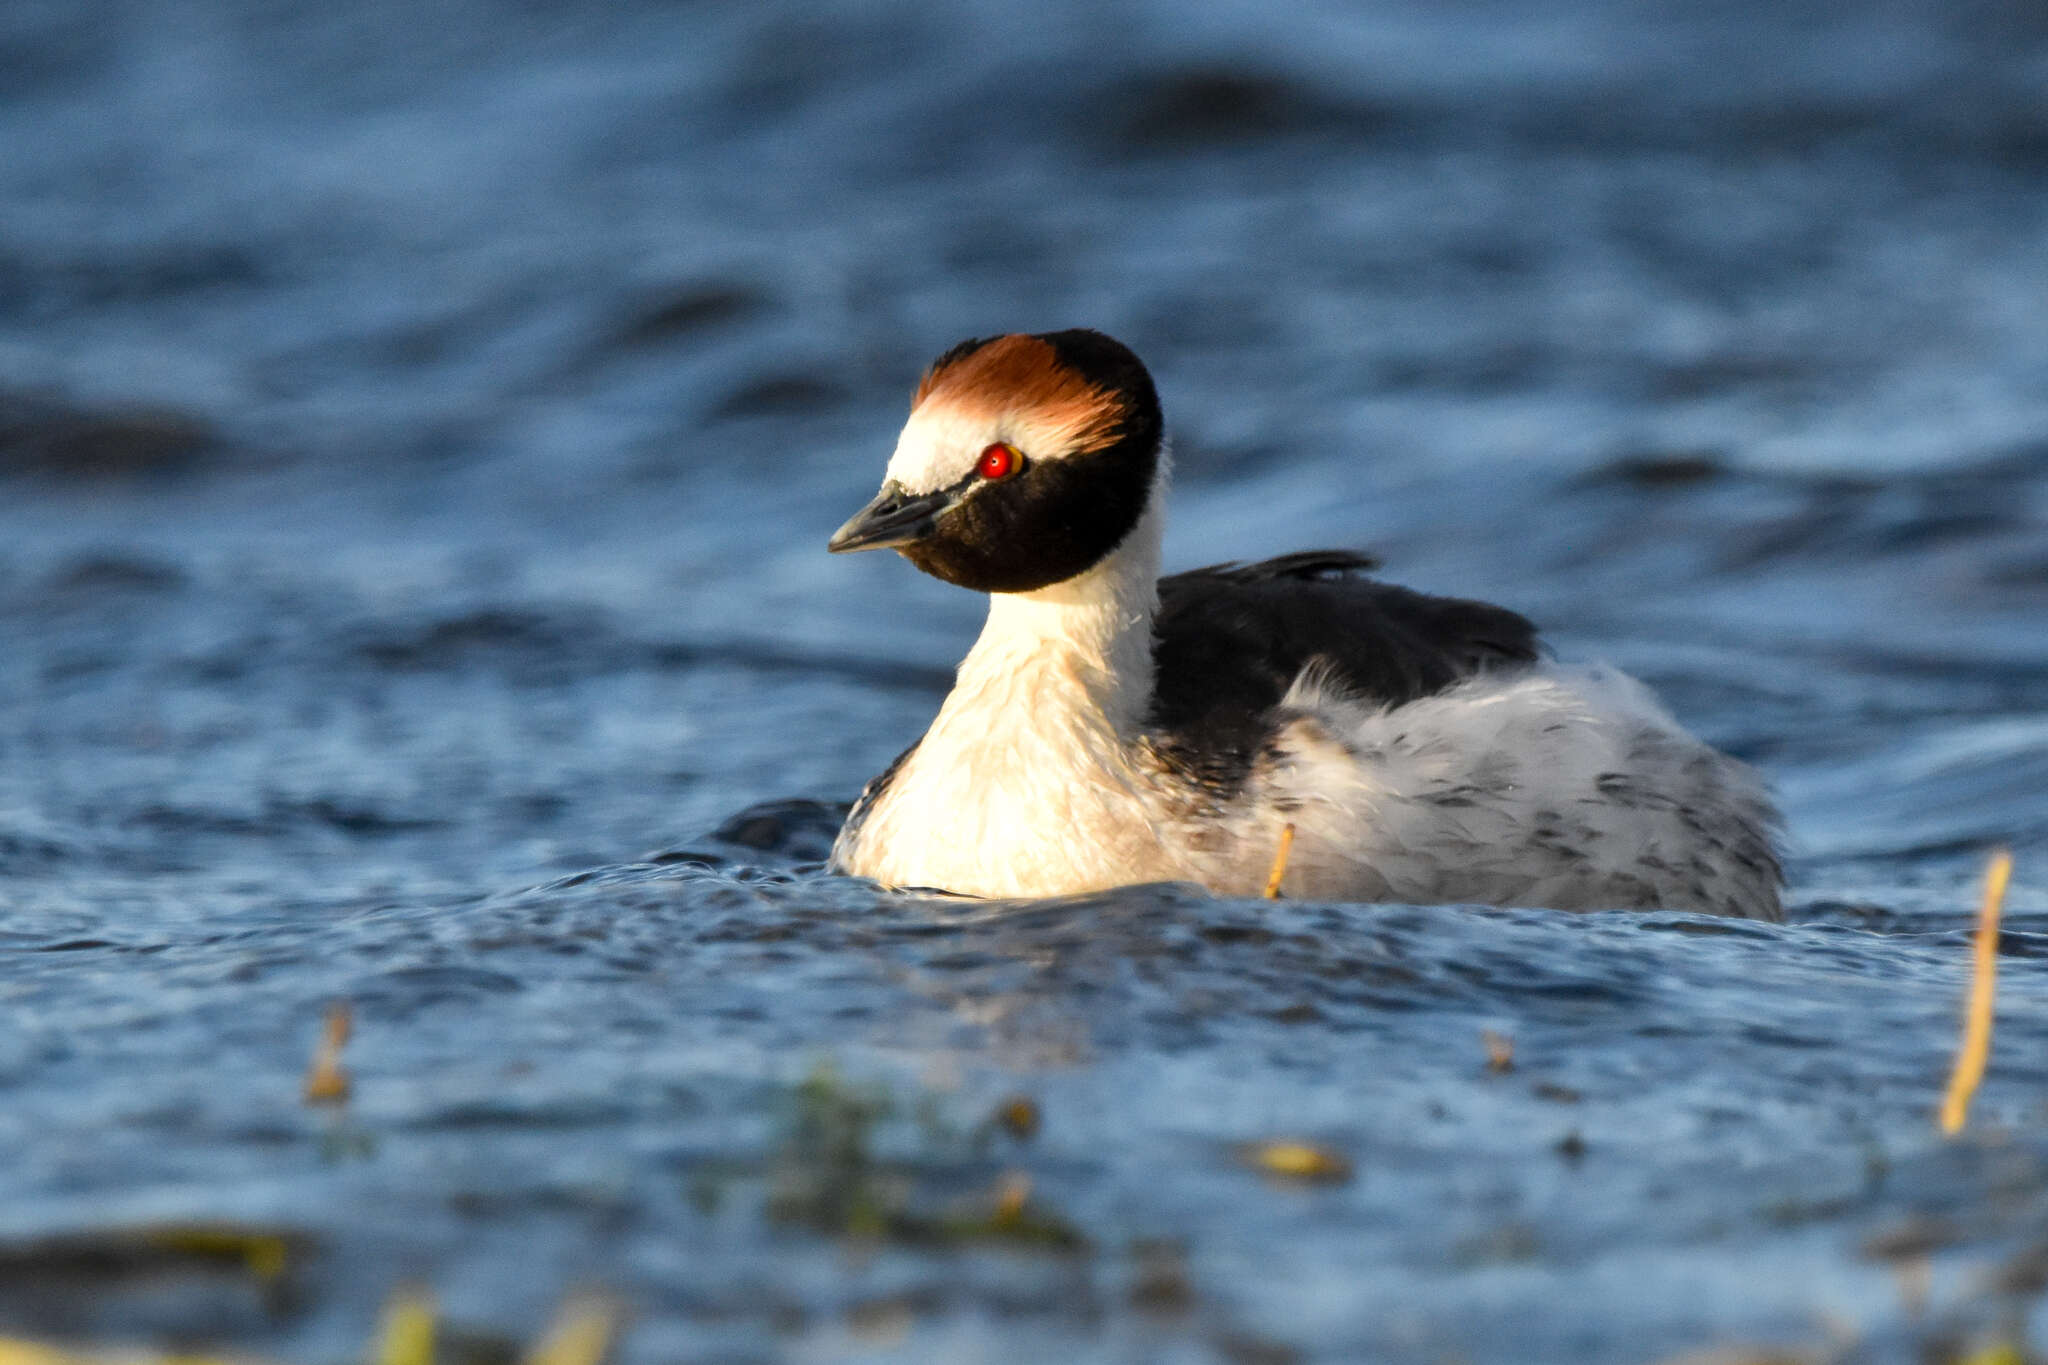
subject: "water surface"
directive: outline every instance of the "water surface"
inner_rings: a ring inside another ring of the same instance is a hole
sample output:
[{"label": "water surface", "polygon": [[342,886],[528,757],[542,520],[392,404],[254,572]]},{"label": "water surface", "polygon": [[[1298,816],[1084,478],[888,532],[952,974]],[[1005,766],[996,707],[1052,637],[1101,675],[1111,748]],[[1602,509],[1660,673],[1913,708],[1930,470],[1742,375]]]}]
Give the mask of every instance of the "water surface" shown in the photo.
[{"label": "water surface", "polygon": [[[2032,1323],[2048,1216],[2048,891],[2048,30],[2026,5],[1313,5],[1277,24],[1265,7],[535,7],[23,4],[0,25],[0,1092],[0,1328],[68,1340],[219,1344],[306,1362],[354,1358],[394,1284],[430,1283],[452,1323],[524,1339],[579,1285],[631,1305],[623,1360],[1636,1360],[1742,1340],[1886,1362]],[[1215,901],[1177,887],[1021,906],[893,897],[815,871],[836,808],[922,728],[975,628],[980,603],[882,556],[828,559],[821,542],[873,489],[919,367],[965,334],[1099,325],[1152,362],[1178,443],[1171,566],[1330,544],[1371,550],[1398,581],[1524,609],[1567,656],[1607,658],[1648,678],[1690,726],[1768,773],[1789,819],[1792,922]],[[1984,852],[2016,850],[1995,1061],[1963,1142],[1934,1134]],[[281,1231],[292,1251],[282,1284],[148,1239],[194,1221]],[[353,1002],[349,1104],[308,1109],[298,1091],[328,1001]],[[1243,1145],[1285,1136],[1340,1154],[1348,1179],[1289,1184],[1248,1168]],[[1482,1029],[1513,1040],[1512,1070],[1490,1069]]]}]

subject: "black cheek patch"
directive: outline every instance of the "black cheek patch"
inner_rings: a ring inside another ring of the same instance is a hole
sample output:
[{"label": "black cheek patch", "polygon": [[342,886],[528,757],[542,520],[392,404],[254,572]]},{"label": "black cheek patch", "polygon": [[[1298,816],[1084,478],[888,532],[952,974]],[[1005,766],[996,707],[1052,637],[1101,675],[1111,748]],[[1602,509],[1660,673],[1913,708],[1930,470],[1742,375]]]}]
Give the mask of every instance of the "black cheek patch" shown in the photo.
[{"label": "black cheek patch", "polygon": [[900,551],[920,570],[960,586],[987,593],[1016,593],[1036,590],[1086,573],[1119,546],[1143,514],[1156,468],[1157,424],[1147,430],[1128,431],[1107,447],[1086,454],[1031,462],[1016,478],[976,490],[942,518],[934,534]]}]

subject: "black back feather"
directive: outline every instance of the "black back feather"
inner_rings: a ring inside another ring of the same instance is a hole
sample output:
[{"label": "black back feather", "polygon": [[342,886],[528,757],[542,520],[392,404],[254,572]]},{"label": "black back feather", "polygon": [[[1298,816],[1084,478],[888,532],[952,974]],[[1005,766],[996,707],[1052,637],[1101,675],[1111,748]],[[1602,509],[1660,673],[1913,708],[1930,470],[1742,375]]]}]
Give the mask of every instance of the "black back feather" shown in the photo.
[{"label": "black back feather", "polygon": [[1160,579],[1161,607],[1155,623],[1155,696],[1149,726],[1165,753],[1196,769],[1210,785],[1235,785],[1270,728],[1272,711],[1305,667],[1319,662],[1334,683],[1368,704],[1395,706],[1430,695],[1488,669],[1524,665],[1538,659],[1537,628],[1511,610],[1474,601],[1431,596],[1357,576],[1376,566],[1373,559],[1346,551],[1307,551],[1251,564],[1224,563]]}]

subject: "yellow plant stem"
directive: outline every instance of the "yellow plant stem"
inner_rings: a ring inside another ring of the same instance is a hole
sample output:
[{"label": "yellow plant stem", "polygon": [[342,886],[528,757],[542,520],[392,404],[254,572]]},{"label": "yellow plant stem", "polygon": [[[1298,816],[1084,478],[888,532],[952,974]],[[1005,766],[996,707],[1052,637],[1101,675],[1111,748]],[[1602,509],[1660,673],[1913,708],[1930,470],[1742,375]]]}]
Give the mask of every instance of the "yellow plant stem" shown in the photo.
[{"label": "yellow plant stem", "polygon": [[2010,852],[2001,848],[1993,854],[1987,872],[1976,937],[1970,990],[1965,1015],[1963,1039],[1941,1109],[1940,1124],[1944,1134],[1953,1136],[1964,1128],[1971,1100],[1982,1079],[1988,1058],[1995,1002],[1999,919],[2013,864]]},{"label": "yellow plant stem", "polygon": [[351,1032],[352,1016],[348,1002],[340,1001],[330,1006],[325,1019],[322,1037],[304,1081],[303,1094],[307,1103],[338,1104],[348,1099],[351,1088],[350,1080],[339,1059]]},{"label": "yellow plant stem", "polygon": [[1295,834],[1295,825],[1290,822],[1283,826],[1279,838],[1277,850],[1264,888],[1263,899],[1279,899],[1281,884],[1288,866]]},{"label": "yellow plant stem", "polygon": [[565,1305],[543,1340],[522,1357],[523,1365],[600,1365],[607,1353],[618,1326],[619,1310],[605,1298],[584,1296],[572,1300]]},{"label": "yellow plant stem", "polygon": [[436,1334],[436,1307],[432,1296],[422,1289],[408,1287],[395,1291],[385,1305],[374,1359],[376,1365],[434,1365]]}]

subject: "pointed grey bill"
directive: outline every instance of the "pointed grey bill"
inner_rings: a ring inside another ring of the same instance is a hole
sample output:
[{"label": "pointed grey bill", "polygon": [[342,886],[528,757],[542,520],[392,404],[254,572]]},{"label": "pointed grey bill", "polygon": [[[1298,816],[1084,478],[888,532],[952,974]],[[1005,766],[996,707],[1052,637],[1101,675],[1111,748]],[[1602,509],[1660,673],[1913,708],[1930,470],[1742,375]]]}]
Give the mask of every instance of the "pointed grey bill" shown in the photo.
[{"label": "pointed grey bill", "polygon": [[924,494],[910,494],[893,480],[885,484],[875,498],[839,528],[828,543],[827,550],[837,553],[898,547],[916,542],[934,533],[937,518],[957,500],[957,490],[942,490]]}]

